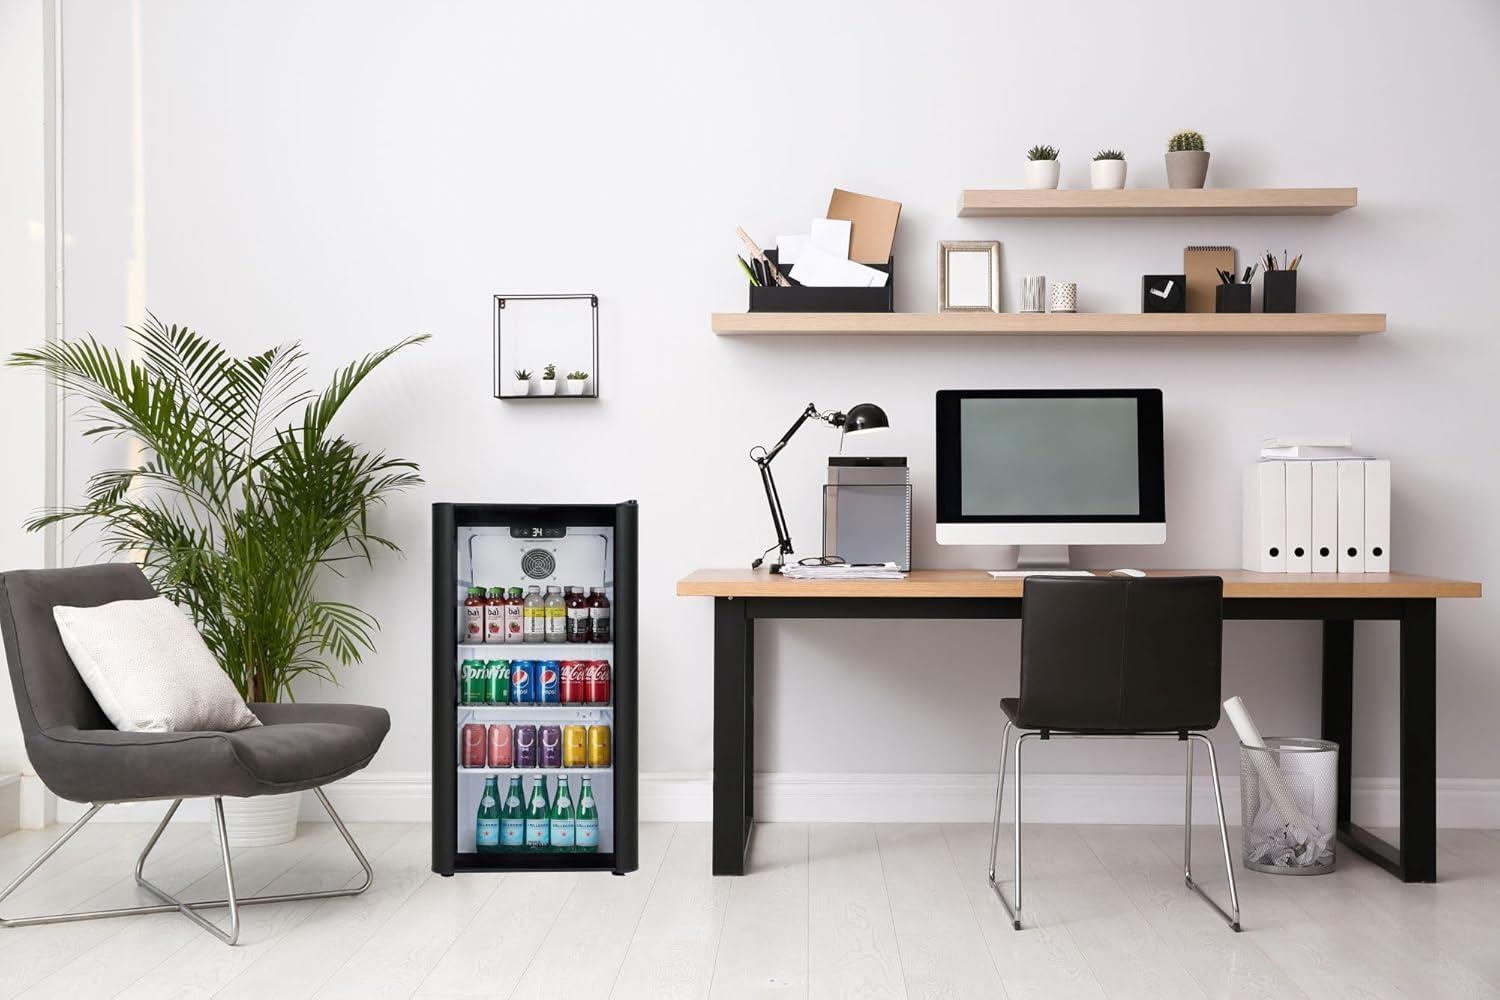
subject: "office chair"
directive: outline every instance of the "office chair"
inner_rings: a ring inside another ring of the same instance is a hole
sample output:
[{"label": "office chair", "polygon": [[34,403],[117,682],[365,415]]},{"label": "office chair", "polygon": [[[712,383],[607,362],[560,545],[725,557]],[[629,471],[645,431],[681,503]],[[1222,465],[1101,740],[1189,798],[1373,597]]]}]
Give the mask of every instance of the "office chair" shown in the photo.
[{"label": "office chair", "polygon": [[[1184,818],[1184,880],[1238,932],[1240,913],[1214,747],[1206,732],[1218,725],[1221,705],[1222,581],[1219,577],[1135,578],[1033,576],[1025,580],[1023,595],[1020,697],[1001,699],[1005,721],[990,852],[989,883],[1019,931],[1022,902],[1022,745],[1029,739],[1175,739],[1186,743],[1186,798]],[[1191,866],[1192,779],[1195,741],[1207,747],[1229,887],[1230,909],[1228,913],[1193,880]],[[1007,757],[1013,730],[1019,733],[1015,741],[1014,808],[1014,905],[1007,901],[995,874]]]}]

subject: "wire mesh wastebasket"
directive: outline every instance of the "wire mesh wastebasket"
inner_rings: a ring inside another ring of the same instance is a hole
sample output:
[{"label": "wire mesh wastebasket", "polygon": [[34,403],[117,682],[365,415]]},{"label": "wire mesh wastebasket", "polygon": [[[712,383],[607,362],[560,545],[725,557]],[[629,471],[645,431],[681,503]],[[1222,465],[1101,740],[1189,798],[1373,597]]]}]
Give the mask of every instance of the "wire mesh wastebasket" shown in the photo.
[{"label": "wire mesh wastebasket", "polygon": [[1267,737],[1264,749],[1240,745],[1241,776],[1243,863],[1248,869],[1276,874],[1311,875],[1330,873],[1336,868],[1338,744],[1329,741],[1283,737]]}]

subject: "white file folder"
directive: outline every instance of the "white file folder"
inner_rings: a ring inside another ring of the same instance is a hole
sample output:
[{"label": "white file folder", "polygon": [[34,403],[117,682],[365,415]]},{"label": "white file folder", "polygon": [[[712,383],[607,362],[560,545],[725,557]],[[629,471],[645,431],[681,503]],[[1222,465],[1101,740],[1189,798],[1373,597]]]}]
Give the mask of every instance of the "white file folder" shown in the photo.
[{"label": "white file folder", "polygon": [[1337,573],[1338,523],[1338,463],[1331,461],[1306,462],[1311,468],[1312,507],[1311,571],[1315,573]]},{"label": "white file folder", "polygon": [[1365,572],[1390,572],[1390,464],[1389,460],[1369,460],[1364,463],[1364,520]]},{"label": "white file folder", "polygon": [[1244,569],[1260,572],[1285,572],[1287,568],[1286,553],[1286,486],[1285,461],[1258,462],[1246,470],[1244,488],[1244,526],[1242,564]]},{"label": "white file folder", "polygon": [[1292,461],[1285,464],[1286,516],[1286,570],[1290,573],[1310,573],[1312,569],[1312,467],[1314,463],[1303,461]]},{"label": "white file folder", "polygon": [[1365,547],[1364,538],[1365,516],[1365,462],[1361,460],[1338,461],[1338,532],[1337,569],[1339,573],[1363,573],[1365,569]]}]

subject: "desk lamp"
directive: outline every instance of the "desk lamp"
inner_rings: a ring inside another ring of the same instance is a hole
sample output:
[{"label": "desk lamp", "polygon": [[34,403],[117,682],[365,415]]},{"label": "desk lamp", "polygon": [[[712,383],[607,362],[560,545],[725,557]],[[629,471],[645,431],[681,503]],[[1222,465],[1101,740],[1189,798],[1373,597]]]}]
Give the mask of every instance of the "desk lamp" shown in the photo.
[{"label": "desk lamp", "polygon": [[810,402],[794,423],[774,446],[768,450],[761,446],[752,447],[750,455],[759,468],[778,541],[777,545],[769,549],[752,563],[752,569],[758,568],[773,549],[778,552],[778,558],[768,568],[772,574],[780,573],[785,565],[784,560],[793,550],[782,507],[770,468],[770,464],[807,420],[817,418],[841,430],[840,445],[843,436],[887,429],[889,425],[887,415],[879,406],[871,403],[861,403],[854,406],[846,413],[834,410],[821,412]]}]

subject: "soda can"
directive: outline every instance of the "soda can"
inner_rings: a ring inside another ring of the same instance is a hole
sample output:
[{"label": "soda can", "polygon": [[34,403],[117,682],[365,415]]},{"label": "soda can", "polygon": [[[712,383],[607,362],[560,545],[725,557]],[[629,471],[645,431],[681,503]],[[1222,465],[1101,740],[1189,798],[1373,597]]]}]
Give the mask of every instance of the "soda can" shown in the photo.
[{"label": "soda can", "polygon": [[609,705],[611,696],[611,668],[608,660],[594,660],[587,663],[585,684],[586,688],[586,703],[597,705]]},{"label": "soda can", "polygon": [[586,727],[582,725],[568,725],[563,728],[562,768],[581,768],[587,766],[587,750]]},{"label": "soda can", "polygon": [[462,745],[461,756],[461,766],[468,768],[480,768],[485,766],[486,754],[486,726],[479,723],[467,723],[462,727],[461,734]]},{"label": "soda can", "polygon": [[513,756],[512,727],[508,723],[489,724],[487,736],[488,751],[487,756],[488,766],[492,768],[508,768],[512,766]]},{"label": "soda can", "polygon": [[587,704],[586,682],[587,666],[586,661],[568,660],[560,662],[560,699],[562,704]]},{"label": "soda can", "polygon": [[511,682],[510,701],[515,704],[529,704],[535,701],[533,671],[535,667],[535,661],[525,660],[511,660],[510,665],[510,678]]},{"label": "soda can", "polygon": [[563,766],[562,759],[562,731],[560,725],[543,725],[538,728],[539,756],[539,766],[543,768],[559,768]]},{"label": "soda can", "polygon": [[606,725],[595,725],[588,728],[587,737],[588,742],[587,755],[589,768],[605,768],[611,766],[611,738],[610,727]]},{"label": "soda can", "polygon": [[511,665],[509,660],[490,660],[486,665],[486,681],[487,687],[486,698],[487,704],[506,704],[510,702],[511,694]]},{"label": "soda can", "polygon": [[486,687],[486,674],[484,662],[476,659],[462,660],[460,671],[461,688],[460,700],[463,705],[481,705],[485,703]]},{"label": "soda can", "polygon": [[559,661],[553,660],[535,661],[535,675],[534,679],[535,697],[535,702],[539,704],[554,704],[559,702],[560,694]]},{"label": "soda can", "polygon": [[516,724],[513,730],[513,760],[515,768],[533,768],[537,766],[537,726],[530,724]]}]

